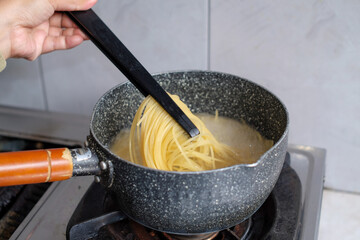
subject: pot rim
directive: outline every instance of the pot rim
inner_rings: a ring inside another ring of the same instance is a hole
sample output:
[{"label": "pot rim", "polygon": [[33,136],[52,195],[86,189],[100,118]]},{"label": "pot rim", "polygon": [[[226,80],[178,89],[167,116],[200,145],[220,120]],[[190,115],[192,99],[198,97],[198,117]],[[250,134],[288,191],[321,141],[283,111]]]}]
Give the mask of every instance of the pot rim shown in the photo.
[{"label": "pot rim", "polygon": [[280,145],[287,136],[289,131],[289,114],[287,109],[284,103],[274,94],[266,88],[256,83],[245,78],[240,77],[236,75],[217,71],[191,70],[179,70],[177,71],[170,71],[158,72],[151,75],[154,76],[162,75],[166,74],[187,73],[203,73],[220,74],[225,75],[247,81],[252,84],[257,86],[271,94],[280,103],[284,110],[286,115],[286,126],[284,131],[279,139],[273,146],[260,156],[260,157],[255,163],[247,164],[238,164],[222,168],[210,170],[198,171],[190,171],[186,172],[182,171],[171,171],[156,169],[137,164],[124,159],[120,157],[112,152],[103,144],[100,141],[94,133],[93,126],[93,120],[95,116],[95,111],[102,100],[103,97],[123,85],[132,83],[128,80],[115,86],[111,88],[102,95],[96,103],[93,109],[90,122],[90,132],[97,145],[101,148],[101,150],[109,154],[116,159],[130,165],[141,168],[147,171],[153,172],[157,172],[165,174],[184,175],[212,174],[213,173],[227,171],[234,168],[253,168],[257,166],[267,159],[267,155]]}]

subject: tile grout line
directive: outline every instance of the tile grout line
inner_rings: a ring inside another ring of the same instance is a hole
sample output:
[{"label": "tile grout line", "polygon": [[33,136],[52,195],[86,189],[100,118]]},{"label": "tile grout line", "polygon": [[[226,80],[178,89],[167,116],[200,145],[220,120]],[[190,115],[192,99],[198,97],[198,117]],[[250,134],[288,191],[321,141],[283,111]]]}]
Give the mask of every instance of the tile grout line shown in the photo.
[{"label": "tile grout line", "polygon": [[210,49],[210,45],[211,41],[210,37],[211,25],[211,0],[207,0],[207,27],[206,25],[207,31],[207,44],[206,48],[207,54],[207,70],[210,71],[210,53],[211,55]]},{"label": "tile grout line", "polygon": [[40,55],[39,60],[39,62],[40,76],[42,89],[43,97],[45,108],[46,111],[49,111],[48,102],[47,94],[46,92],[45,79],[44,74],[42,61],[42,57]]},{"label": "tile grout line", "polygon": [[345,190],[337,189],[326,187],[324,187],[324,191],[325,190],[333,192],[347,194],[351,195],[358,196],[360,197],[360,192],[350,191]]}]

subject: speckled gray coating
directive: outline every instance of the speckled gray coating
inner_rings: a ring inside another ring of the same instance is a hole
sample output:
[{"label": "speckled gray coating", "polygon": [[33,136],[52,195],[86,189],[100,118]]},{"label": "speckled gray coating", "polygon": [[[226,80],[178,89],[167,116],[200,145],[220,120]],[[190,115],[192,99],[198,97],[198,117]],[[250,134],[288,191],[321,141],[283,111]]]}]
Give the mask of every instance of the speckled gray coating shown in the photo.
[{"label": "speckled gray coating", "polygon": [[178,95],[190,108],[194,112],[204,112],[213,114],[217,108],[220,115],[243,120],[253,126],[265,136],[275,141],[275,145],[260,158],[257,163],[249,165],[238,165],[216,170],[200,172],[169,172],[152,169],[137,165],[121,159],[109,152],[107,148],[121,128],[130,127],[134,115],[143,97],[129,82],[113,88],[104,95],[95,106],[90,128],[90,145],[97,153],[99,159],[111,160],[114,166],[115,174],[114,182],[111,188],[116,194],[120,207],[129,217],[142,224],[154,229],[171,233],[184,234],[202,233],[216,231],[236,225],[250,216],[259,208],[269,195],[277,180],[283,164],[287,147],[288,125],[288,113],[283,104],[272,94],[256,84],[232,75],[214,72],[190,71],[159,74],[154,77],[168,92]]}]

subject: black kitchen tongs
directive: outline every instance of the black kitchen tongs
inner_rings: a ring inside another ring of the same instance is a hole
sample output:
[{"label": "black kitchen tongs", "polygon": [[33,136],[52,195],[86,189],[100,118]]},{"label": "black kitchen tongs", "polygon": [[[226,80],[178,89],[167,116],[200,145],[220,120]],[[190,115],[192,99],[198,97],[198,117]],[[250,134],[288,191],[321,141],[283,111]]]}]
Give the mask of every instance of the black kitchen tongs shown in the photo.
[{"label": "black kitchen tongs", "polygon": [[154,79],[151,75],[133,55],[117,37],[96,14],[91,8],[90,10],[82,11],[66,12],[67,14],[92,41],[112,62],[135,86],[144,96],[151,95],[179,124],[192,138],[200,133],[197,128],[165,91]]}]

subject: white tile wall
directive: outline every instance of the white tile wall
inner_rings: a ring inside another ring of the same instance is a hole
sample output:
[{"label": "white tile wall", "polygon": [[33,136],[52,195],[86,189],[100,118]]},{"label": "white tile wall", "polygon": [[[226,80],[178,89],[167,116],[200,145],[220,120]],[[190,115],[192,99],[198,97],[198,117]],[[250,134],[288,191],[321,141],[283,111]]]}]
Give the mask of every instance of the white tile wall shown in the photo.
[{"label": "white tile wall", "polygon": [[360,2],[355,0],[346,2],[333,0],[321,1],[316,0],[296,1],[277,0],[273,1],[232,1],[211,0],[210,61],[211,69],[232,73],[252,80],[266,87],[278,95],[287,106],[290,114],[290,143],[303,144],[327,148],[326,186],[351,191],[360,191],[360,164],[359,160],[360,148],[359,136],[360,132],[360,38]]},{"label": "white tile wall", "polygon": [[[94,9],[141,62],[152,72],[185,69],[207,69],[209,61],[210,69],[232,73],[247,78],[265,86],[279,96],[288,107],[291,121],[290,142],[323,147],[328,150],[327,159],[326,186],[338,189],[360,192],[360,163],[357,159],[360,154],[360,100],[360,1],[314,0],[293,1],[279,0],[270,1],[250,0],[237,1],[205,0],[190,1],[134,0],[108,0],[98,2]],[[42,73],[38,61],[30,62],[23,60],[9,60],[7,69],[0,74],[0,104],[15,106],[89,115],[95,102],[106,90],[126,79],[94,46],[90,41],[72,50],[48,54],[41,57]],[[210,24],[210,35],[207,29]]]},{"label": "white tile wall", "polygon": [[[207,62],[207,12],[207,1],[179,1],[141,0],[137,1],[129,0],[123,1],[109,0],[107,1],[99,1],[94,10],[147,69],[151,72],[185,69],[205,69]],[[97,99],[109,88],[125,80],[124,76],[113,66],[90,41],[71,51],[51,53],[42,57],[43,61],[45,81],[49,110],[54,111],[77,113],[89,115]]]},{"label": "white tile wall", "polygon": [[325,190],[324,192],[322,204],[321,215],[319,230],[319,240],[356,240],[360,239],[360,220],[359,216],[360,208],[360,195],[343,192],[333,191],[329,190]]},{"label": "white tile wall", "polygon": [[39,61],[30,62],[25,60],[19,59],[8,59],[7,62],[7,66],[5,70],[0,73],[0,105],[4,105],[16,107],[22,107],[36,109],[41,110],[45,110],[46,106],[43,89],[40,70]]}]

